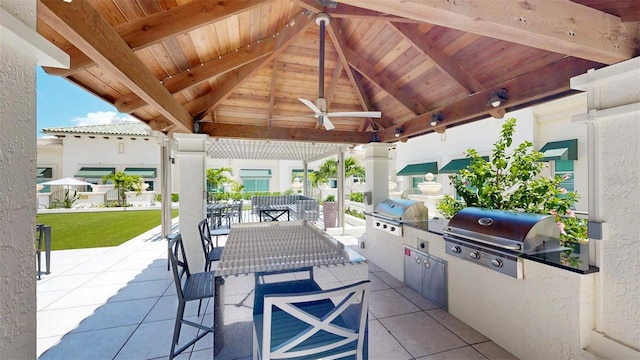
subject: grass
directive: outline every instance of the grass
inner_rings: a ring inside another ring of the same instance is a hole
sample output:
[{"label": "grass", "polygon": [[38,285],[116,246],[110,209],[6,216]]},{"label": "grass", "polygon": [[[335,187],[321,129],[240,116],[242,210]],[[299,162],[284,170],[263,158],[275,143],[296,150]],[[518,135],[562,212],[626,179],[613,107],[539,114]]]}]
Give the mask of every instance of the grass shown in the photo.
[{"label": "grass", "polygon": [[[59,250],[117,246],[161,224],[161,210],[142,210],[138,211],[100,212],[92,212],[37,214],[36,223],[51,225],[52,241],[52,250]],[[172,209],[172,218],[178,216],[178,209]]]}]

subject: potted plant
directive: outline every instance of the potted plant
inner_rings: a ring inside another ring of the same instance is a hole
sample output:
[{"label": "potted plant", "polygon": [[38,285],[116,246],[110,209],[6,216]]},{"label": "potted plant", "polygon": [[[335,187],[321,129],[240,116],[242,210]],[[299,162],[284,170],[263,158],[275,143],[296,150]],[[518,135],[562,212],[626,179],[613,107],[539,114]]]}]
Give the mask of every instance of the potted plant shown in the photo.
[{"label": "potted plant", "polygon": [[509,152],[517,119],[512,118],[504,122],[499,139],[494,144],[491,161],[486,161],[473,149],[467,149],[467,156],[470,160],[470,165],[458,173],[448,176],[452,184],[462,200],[458,200],[447,194],[437,207],[442,215],[449,219],[463,208],[468,206],[554,215],[561,234],[561,242],[564,246],[573,247],[578,243],[586,241],[586,220],[577,218],[571,208],[579,197],[576,192],[569,192],[560,185],[566,178],[558,176],[552,177],[539,176],[545,164],[541,161],[543,154],[533,149],[533,144],[529,141],[524,142]]},{"label": "potted plant", "polygon": [[338,205],[336,201],[335,196],[331,194],[326,197],[323,202],[323,211],[324,227],[326,231],[326,229],[336,227],[337,213],[337,207]]}]

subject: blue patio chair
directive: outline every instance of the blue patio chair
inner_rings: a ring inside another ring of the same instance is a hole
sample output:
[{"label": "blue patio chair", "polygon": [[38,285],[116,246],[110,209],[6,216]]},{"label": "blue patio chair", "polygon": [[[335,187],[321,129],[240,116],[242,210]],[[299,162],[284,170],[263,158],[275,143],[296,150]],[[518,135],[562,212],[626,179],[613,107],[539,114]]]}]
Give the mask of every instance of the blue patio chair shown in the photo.
[{"label": "blue patio chair", "polygon": [[[184,312],[186,304],[190,301],[200,301],[209,298],[214,298],[214,272],[208,271],[196,273],[190,272],[183,243],[179,233],[169,241],[170,255],[170,259],[177,295],[179,300],[170,355],[169,358],[172,359],[179,354],[205,336],[209,333],[214,333],[214,325],[210,327],[184,319]],[[200,329],[199,334],[177,350],[175,348],[179,341],[182,323]]]},{"label": "blue patio chair", "polygon": [[[224,246],[219,246],[218,241],[219,236],[227,235],[231,232],[229,228],[222,228],[211,230],[210,231],[208,219],[205,218],[198,223],[198,228],[205,258],[205,271],[210,271],[212,262],[219,261],[224,250]],[[212,238],[214,235],[216,239],[214,246]]]},{"label": "blue patio chair", "polygon": [[[282,359],[286,358],[307,359],[325,358],[330,359],[344,358],[363,359],[367,358],[367,318],[369,287],[369,279],[357,283],[333,289],[302,292],[297,287],[290,287],[288,294],[279,289],[277,293],[270,293],[268,289],[263,289],[263,310],[258,312],[254,307],[254,332],[253,359]],[[276,283],[275,286],[281,287],[283,283]],[[260,296],[256,288],[256,297]]]}]

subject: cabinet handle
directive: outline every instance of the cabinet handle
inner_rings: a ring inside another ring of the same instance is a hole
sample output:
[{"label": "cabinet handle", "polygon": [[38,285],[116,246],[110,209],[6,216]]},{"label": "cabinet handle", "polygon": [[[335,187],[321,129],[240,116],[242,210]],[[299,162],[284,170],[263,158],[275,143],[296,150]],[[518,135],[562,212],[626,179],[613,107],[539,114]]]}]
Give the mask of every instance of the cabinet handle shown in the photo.
[{"label": "cabinet handle", "polygon": [[415,258],[415,262],[418,264],[422,263],[421,262],[421,261],[420,257],[416,256]]},{"label": "cabinet handle", "polygon": [[424,263],[424,265],[426,268],[430,268],[430,262],[427,260],[425,260]]}]

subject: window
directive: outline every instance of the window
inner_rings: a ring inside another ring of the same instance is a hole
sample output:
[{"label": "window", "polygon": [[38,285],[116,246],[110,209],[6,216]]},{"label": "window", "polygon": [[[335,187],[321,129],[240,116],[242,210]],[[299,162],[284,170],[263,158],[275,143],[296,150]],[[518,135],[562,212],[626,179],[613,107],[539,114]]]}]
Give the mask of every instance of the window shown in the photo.
[{"label": "window", "polygon": [[240,177],[242,181],[242,185],[244,186],[244,192],[268,192],[270,188],[269,183],[271,176],[271,169],[240,169]]},{"label": "window", "polygon": [[244,187],[244,192],[269,192],[269,179],[258,179],[242,178],[242,183]]},{"label": "window", "polygon": [[[38,167],[37,170],[37,183],[47,182],[48,181],[52,180],[52,168],[48,167]],[[50,192],[50,186],[48,185],[43,185],[43,188],[39,191],[45,193]]]},{"label": "window", "polygon": [[554,160],[554,174],[560,176],[565,176],[568,178],[561,183],[560,182],[560,187],[564,188],[568,191],[575,191],[574,172],[574,160]]},{"label": "window", "polygon": [[412,176],[411,179],[411,193],[414,194],[420,194],[422,193],[418,186],[418,184],[419,184],[425,181],[424,176]]}]

